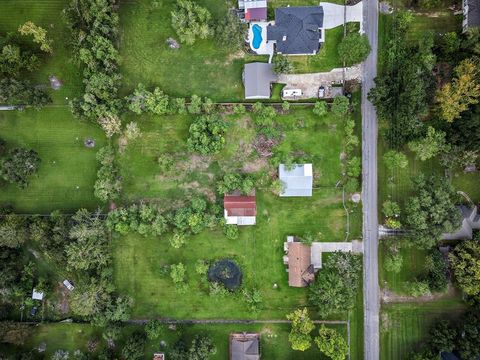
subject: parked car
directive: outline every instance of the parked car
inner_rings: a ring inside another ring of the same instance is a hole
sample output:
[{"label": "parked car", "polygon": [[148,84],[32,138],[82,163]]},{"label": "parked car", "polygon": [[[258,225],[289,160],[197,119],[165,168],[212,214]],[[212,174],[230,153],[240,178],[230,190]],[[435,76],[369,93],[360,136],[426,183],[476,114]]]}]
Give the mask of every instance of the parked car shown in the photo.
[{"label": "parked car", "polygon": [[38,309],[35,305],[30,311],[30,316],[33,317],[37,314]]}]

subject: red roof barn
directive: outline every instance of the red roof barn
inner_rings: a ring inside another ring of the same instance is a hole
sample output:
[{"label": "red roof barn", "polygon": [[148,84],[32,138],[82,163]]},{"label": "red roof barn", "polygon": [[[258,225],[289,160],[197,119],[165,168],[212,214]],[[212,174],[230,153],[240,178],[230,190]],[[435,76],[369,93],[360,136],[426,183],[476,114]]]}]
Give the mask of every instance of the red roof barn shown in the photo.
[{"label": "red roof barn", "polygon": [[251,196],[224,195],[224,213],[227,224],[246,225],[254,225],[256,221],[256,196]]}]

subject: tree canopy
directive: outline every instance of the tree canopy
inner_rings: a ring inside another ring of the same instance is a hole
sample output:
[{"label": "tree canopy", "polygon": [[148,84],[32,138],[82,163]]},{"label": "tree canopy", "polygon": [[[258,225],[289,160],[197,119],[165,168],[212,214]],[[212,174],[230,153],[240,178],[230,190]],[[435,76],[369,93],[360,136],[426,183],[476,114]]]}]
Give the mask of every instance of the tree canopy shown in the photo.
[{"label": "tree canopy", "polygon": [[9,151],[7,156],[0,160],[0,175],[4,180],[17,185],[21,188],[26,188],[28,184],[28,178],[36,173],[41,161],[38,153],[33,150],[30,150],[22,148],[14,148]]},{"label": "tree canopy", "polygon": [[227,128],[226,122],[217,114],[214,114],[197,117],[191,125],[189,129],[190,136],[187,142],[189,150],[205,155],[216,154],[224,147],[225,141],[225,132]]},{"label": "tree canopy", "polygon": [[172,25],[180,39],[180,41],[192,46],[195,42],[197,37],[201,39],[205,39],[211,37],[213,34],[213,29],[210,24],[211,18],[210,12],[205,8],[192,1],[186,0],[177,0],[177,5],[174,11],[171,12],[172,20]]},{"label": "tree canopy", "polygon": [[450,261],[456,281],[463,292],[480,302],[480,242],[477,240],[470,240],[462,242],[456,246],[453,252],[449,254]]},{"label": "tree canopy", "polygon": [[338,53],[340,57],[346,64],[348,66],[362,62],[367,57],[371,50],[371,48],[367,36],[355,31],[347,34],[342,40],[338,46]]}]

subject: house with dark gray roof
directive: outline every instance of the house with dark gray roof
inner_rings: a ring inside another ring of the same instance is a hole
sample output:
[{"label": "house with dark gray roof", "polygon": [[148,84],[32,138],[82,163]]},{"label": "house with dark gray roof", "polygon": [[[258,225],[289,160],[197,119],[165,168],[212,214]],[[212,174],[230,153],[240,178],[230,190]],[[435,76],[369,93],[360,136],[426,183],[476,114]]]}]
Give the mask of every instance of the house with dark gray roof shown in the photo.
[{"label": "house with dark gray roof", "polygon": [[463,19],[462,26],[464,32],[470,28],[475,27],[480,27],[480,0],[462,0]]},{"label": "house with dark gray roof", "polygon": [[281,7],[275,9],[275,23],[267,26],[267,42],[274,42],[275,44],[277,53],[288,55],[309,55],[316,54],[320,47],[320,43],[324,41],[324,33],[323,28],[324,13],[322,6],[311,6],[309,7]]},{"label": "house with dark gray roof", "polygon": [[480,229],[480,216],[477,212],[477,206],[469,207],[462,205],[458,207],[461,216],[462,222],[460,228],[456,231],[452,233],[446,233],[442,235],[442,240],[464,240],[473,238],[473,230]]},{"label": "house with dark gray roof", "polygon": [[273,68],[272,64],[266,63],[255,62],[246,64],[244,65],[243,80],[245,91],[245,99],[268,99],[271,95],[271,84],[277,81],[277,75],[273,72]]},{"label": "house with dark gray roof", "polygon": [[230,335],[230,343],[229,360],[260,360],[260,335],[256,333],[236,333]]}]

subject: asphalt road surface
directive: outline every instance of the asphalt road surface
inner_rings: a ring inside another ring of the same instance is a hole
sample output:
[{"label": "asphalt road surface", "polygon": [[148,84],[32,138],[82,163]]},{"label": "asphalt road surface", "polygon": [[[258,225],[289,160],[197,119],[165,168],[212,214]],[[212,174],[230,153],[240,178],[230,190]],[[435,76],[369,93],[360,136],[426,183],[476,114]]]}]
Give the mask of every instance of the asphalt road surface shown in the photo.
[{"label": "asphalt road surface", "polygon": [[378,274],[378,225],[377,202],[377,118],[375,108],[367,99],[368,92],[374,85],[374,79],[377,73],[378,25],[378,0],[363,0],[363,12],[364,30],[369,40],[372,50],[365,62],[362,83],[362,164],[363,168],[362,181],[363,221],[364,265],[364,360],[379,360],[379,312],[380,304]]}]

